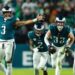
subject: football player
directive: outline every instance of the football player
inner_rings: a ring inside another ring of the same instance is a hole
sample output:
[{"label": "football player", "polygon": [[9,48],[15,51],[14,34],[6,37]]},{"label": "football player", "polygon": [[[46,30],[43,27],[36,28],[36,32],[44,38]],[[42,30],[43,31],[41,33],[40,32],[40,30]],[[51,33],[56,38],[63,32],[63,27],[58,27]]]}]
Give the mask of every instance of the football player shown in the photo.
[{"label": "football player", "polygon": [[37,18],[31,20],[25,21],[20,21],[15,19],[17,18],[13,15],[13,11],[12,8],[8,7],[10,6],[5,6],[2,10],[3,16],[0,16],[0,63],[1,61],[5,56],[5,60],[7,64],[7,66],[6,75],[11,75],[12,73],[12,58],[14,46],[14,34],[15,30],[14,32],[15,27],[19,27],[20,26],[25,25],[39,21],[43,19],[43,17],[38,15]]},{"label": "football player", "polygon": [[46,45],[44,41],[44,37],[46,32],[44,27],[43,23],[38,23],[34,25],[34,30],[29,32],[28,35],[30,44],[30,48],[33,52],[33,64],[35,72],[35,75],[39,75],[39,69],[42,69],[43,71],[43,75],[48,75],[47,72],[46,65],[48,58],[48,50]]},{"label": "football player", "polygon": [[74,37],[74,42],[73,46],[74,50],[73,55],[74,53],[74,58],[73,69],[73,75],[75,75],[75,29],[73,29]]},{"label": "football player", "polygon": [[[48,47],[49,51],[51,55],[51,58],[52,66],[56,68],[55,71],[55,75],[60,75],[60,70],[62,65],[62,61],[65,56],[65,53],[66,55],[69,48],[70,48],[74,41],[74,36],[71,30],[68,26],[65,25],[65,21],[66,21],[65,17],[58,16],[60,17],[56,17],[55,22],[55,24],[54,25],[50,25],[49,28],[49,29],[45,36],[44,40],[46,44]],[[50,38],[51,38],[51,41],[47,40]]]}]

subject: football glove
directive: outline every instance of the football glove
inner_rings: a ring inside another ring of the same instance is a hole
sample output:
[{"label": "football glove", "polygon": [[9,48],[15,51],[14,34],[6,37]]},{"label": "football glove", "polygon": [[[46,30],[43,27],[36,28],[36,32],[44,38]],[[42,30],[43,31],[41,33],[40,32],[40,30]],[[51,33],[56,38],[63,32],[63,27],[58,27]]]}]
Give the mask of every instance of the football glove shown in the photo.
[{"label": "football glove", "polygon": [[65,49],[65,53],[68,57],[68,55],[72,54],[72,50],[71,52],[70,47],[65,47],[64,51]]},{"label": "football glove", "polygon": [[55,47],[51,45],[49,45],[48,48],[49,54],[54,54],[56,51]]},{"label": "football glove", "polygon": [[70,49],[70,47],[65,47],[64,51],[65,49],[65,53],[69,53],[68,52]]}]

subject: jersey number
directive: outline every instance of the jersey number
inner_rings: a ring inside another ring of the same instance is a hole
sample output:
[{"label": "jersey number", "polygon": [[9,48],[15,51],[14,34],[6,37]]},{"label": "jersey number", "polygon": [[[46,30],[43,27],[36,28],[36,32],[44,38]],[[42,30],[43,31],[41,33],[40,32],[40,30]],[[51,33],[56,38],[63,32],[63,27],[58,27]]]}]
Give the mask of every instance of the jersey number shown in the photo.
[{"label": "jersey number", "polygon": [[43,48],[43,43],[42,42],[38,42],[38,46],[39,48]]},{"label": "jersey number", "polygon": [[2,30],[1,34],[4,35],[6,32],[6,26],[2,26],[2,28],[1,26]]},{"label": "jersey number", "polygon": [[58,38],[59,37],[54,37],[54,43],[60,43],[60,44],[64,43],[64,40],[66,40],[62,37],[61,36],[59,41]]}]

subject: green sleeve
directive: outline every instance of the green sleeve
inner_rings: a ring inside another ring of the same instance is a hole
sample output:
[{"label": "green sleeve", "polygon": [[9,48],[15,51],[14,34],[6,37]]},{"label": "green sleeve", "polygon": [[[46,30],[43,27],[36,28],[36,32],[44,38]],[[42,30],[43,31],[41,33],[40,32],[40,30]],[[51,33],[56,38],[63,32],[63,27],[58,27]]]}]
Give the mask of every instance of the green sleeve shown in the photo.
[{"label": "green sleeve", "polygon": [[71,32],[71,28],[69,27],[67,27],[67,33],[69,34]]},{"label": "green sleeve", "polygon": [[29,32],[28,33],[28,38],[32,40],[33,38],[33,32],[31,31]]}]

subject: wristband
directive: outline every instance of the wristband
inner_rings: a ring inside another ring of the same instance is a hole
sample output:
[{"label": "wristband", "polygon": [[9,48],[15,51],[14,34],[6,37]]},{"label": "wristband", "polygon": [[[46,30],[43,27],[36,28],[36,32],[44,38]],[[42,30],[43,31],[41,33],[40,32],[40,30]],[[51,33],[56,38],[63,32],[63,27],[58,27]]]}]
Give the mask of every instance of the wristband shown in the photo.
[{"label": "wristband", "polygon": [[35,22],[37,21],[37,18],[36,18],[31,21]]}]

